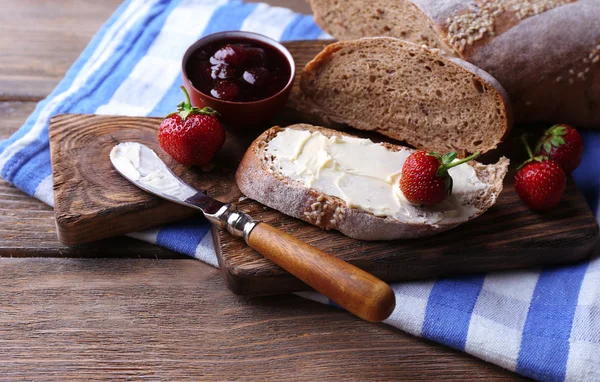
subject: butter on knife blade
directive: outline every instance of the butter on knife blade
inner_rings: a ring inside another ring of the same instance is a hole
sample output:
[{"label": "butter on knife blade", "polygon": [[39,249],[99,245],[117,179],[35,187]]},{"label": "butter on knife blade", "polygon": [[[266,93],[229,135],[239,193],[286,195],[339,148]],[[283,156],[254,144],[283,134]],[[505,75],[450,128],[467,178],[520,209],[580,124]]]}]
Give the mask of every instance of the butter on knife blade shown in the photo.
[{"label": "butter on knife blade", "polygon": [[184,201],[198,192],[177,178],[157,155],[153,150],[144,145],[134,142],[125,142],[117,145],[110,151],[110,159],[114,166],[123,176],[150,191],[164,195],[168,195],[181,201]]}]

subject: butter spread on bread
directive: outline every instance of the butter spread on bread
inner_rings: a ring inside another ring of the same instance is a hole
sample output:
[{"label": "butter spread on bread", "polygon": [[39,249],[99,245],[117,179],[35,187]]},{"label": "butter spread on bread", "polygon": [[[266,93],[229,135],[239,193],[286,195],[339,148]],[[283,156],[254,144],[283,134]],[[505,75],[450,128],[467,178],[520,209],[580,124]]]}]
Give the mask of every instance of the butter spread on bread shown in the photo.
[{"label": "butter spread on bread", "polygon": [[268,144],[265,152],[273,156],[273,164],[283,176],[303,184],[307,187],[343,200],[350,207],[369,212],[376,216],[388,216],[400,221],[414,220],[440,222],[446,217],[454,219],[465,219],[475,212],[475,206],[460,203],[464,196],[484,188],[485,184],[478,179],[474,169],[470,165],[459,166],[448,170],[454,181],[453,193],[434,209],[425,209],[413,206],[405,199],[399,186],[402,165],[410,154],[409,150],[392,150],[370,140],[346,136],[335,136],[327,137],[318,131],[312,132],[304,130],[287,129],[277,134]]},{"label": "butter spread on bread", "polygon": [[413,206],[405,200],[398,186],[403,162],[414,150],[406,147],[384,143],[377,143],[325,128],[302,124],[286,128],[274,127],[265,132],[255,140],[246,153],[236,174],[236,180],[241,191],[248,197],[286,214],[326,229],[335,229],[350,237],[366,240],[386,240],[427,236],[450,229],[479,215],[493,205],[502,189],[502,182],[508,167],[508,159],[502,157],[497,164],[487,165],[471,162],[450,169],[455,184],[453,194],[438,205],[427,207]]}]

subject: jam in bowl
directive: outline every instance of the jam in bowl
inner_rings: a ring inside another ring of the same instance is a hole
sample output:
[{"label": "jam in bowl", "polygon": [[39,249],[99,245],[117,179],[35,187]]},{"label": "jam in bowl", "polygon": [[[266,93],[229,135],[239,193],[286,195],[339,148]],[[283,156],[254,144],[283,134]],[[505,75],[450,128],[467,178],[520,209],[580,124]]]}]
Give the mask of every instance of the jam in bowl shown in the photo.
[{"label": "jam in bowl", "polygon": [[231,39],[224,45],[218,42],[207,45],[192,53],[187,63],[186,71],[193,86],[205,94],[224,101],[243,102],[252,102],[267,98],[276,94],[284,88],[290,77],[290,67],[285,57],[279,51],[268,45],[255,40],[247,39]]},{"label": "jam in bowl", "polygon": [[295,71],[293,58],[287,49],[277,42],[265,36],[253,33],[232,31],[213,34],[202,38],[190,47],[184,56],[182,65],[184,84],[188,90],[193,104],[199,107],[209,106],[218,111],[223,121],[231,127],[245,127],[263,124],[285,105],[291,89]]}]

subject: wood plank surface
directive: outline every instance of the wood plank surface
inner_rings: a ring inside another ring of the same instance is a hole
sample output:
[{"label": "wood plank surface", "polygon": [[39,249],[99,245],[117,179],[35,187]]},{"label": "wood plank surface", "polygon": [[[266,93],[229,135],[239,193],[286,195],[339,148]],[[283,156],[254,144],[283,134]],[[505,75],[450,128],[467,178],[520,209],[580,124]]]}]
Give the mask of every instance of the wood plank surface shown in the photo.
[{"label": "wood plank surface", "polygon": [[[470,356],[406,334],[384,325],[370,325],[332,308],[291,296],[248,299],[238,297],[227,292],[218,271],[208,265],[191,260],[163,261],[141,260],[39,259],[38,256],[140,256],[161,257],[169,251],[131,239],[116,238],[82,249],[65,247],[57,241],[52,209],[0,180],[0,256],[34,256],[28,259],[0,259],[0,300],[2,304],[0,311],[0,378],[7,380],[86,380],[111,377],[129,379],[195,379],[205,378],[215,380],[268,376],[275,380],[297,371],[311,372],[314,380],[339,380],[347,365],[347,379],[357,379],[377,372],[379,380],[521,380],[518,376]],[[18,71],[13,64],[0,63],[2,83],[0,87],[0,139],[6,138],[20,126],[36,105],[32,102],[12,102],[41,99],[47,95],[88,42],[95,31],[112,13],[120,1],[40,0],[0,0],[2,9],[0,58],[21,63]],[[307,12],[306,2],[299,0],[265,0],[272,3]],[[86,28],[70,27],[58,21],[57,13],[74,15]],[[160,299],[146,299],[146,284],[161,285]],[[231,341],[231,330],[239,331],[250,345],[246,350]],[[109,315],[116,315],[122,328],[103,323]],[[142,323],[132,320],[136,312],[147,319]],[[64,47],[60,55],[52,54],[60,44]],[[28,31],[34,25],[41,31],[34,35]],[[6,230],[17,222],[21,223],[18,230]],[[6,117],[6,109],[13,109],[9,122]],[[91,3],[93,12],[82,9]],[[43,67],[54,68],[47,74]],[[135,269],[146,276],[140,278]],[[372,350],[377,358],[369,357]]]},{"label": "wood plank surface", "polygon": [[466,381],[517,380],[516,376],[495,366],[438,345],[414,338],[384,324],[368,324],[345,312],[291,295],[249,299],[236,296],[227,291],[218,271],[194,260],[54,259],[4,259],[0,264],[0,301],[0,377],[9,380],[81,380],[102,379],[139,380],[143,378],[154,380],[399,380],[462,380]]},{"label": "wood plank surface", "polygon": [[1,9],[0,16],[0,68],[0,101],[9,100],[17,100],[36,101],[43,98],[50,93],[96,32],[121,2],[120,0],[76,0],[58,2],[35,0],[22,0],[14,1],[2,0],[0,4]]}]

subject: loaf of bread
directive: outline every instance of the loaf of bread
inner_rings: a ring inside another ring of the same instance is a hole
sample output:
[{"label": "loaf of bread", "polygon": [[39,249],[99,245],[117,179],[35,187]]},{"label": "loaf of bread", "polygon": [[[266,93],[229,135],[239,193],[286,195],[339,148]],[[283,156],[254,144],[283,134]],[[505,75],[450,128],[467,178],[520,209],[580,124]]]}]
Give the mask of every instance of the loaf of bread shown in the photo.
[{"label": "loaf of bread", "polygon": [[365,240],[388,240],[429,236],[455,227],[482,214],[495,203],[502,189],[502,183],[510,161],[502,157],[495,165],[485,165],[472,161],[450,169],[454,182],[453,194],[438,205],[427,207],[411,205],[401,194],[398,184],[404,160],[414,149],[385,143],[378,144],[337,131],[304,124],[297,124],[286,128],[274,127],[266,131],[256,139],[246,152],[236,174],[237,183],[241,191],[248,197],[288,215],[328,230],[337,230],[350,237]]},{"label": "loaf of bread", "polygon": [[534,120],[567,123],[588,127],[600,127],[600,2],[596,0],[443,0],[309,0],[318,24],[340,41],[370,36],[390,36],[439,49],[450,55],[462,58],[487,71],[503,85],[510,95],[517,122]]},{"label": "loaf of bread", "polygon": [[508,132],[511,124],[511,110],[506,92],[492,76],[469,63],[457,58],[446,58],[437,51],[398,39],[386,37],[376,37],[335,43],[328,46],[306,65],[301,76],[300,87],[308,102],[296,106],[315,109],[331,122],[346,124],[361,130],[374,131],[417,147],[442,153],[456,151],[462,155],[479,151],[484,152],[494,149]]}]

